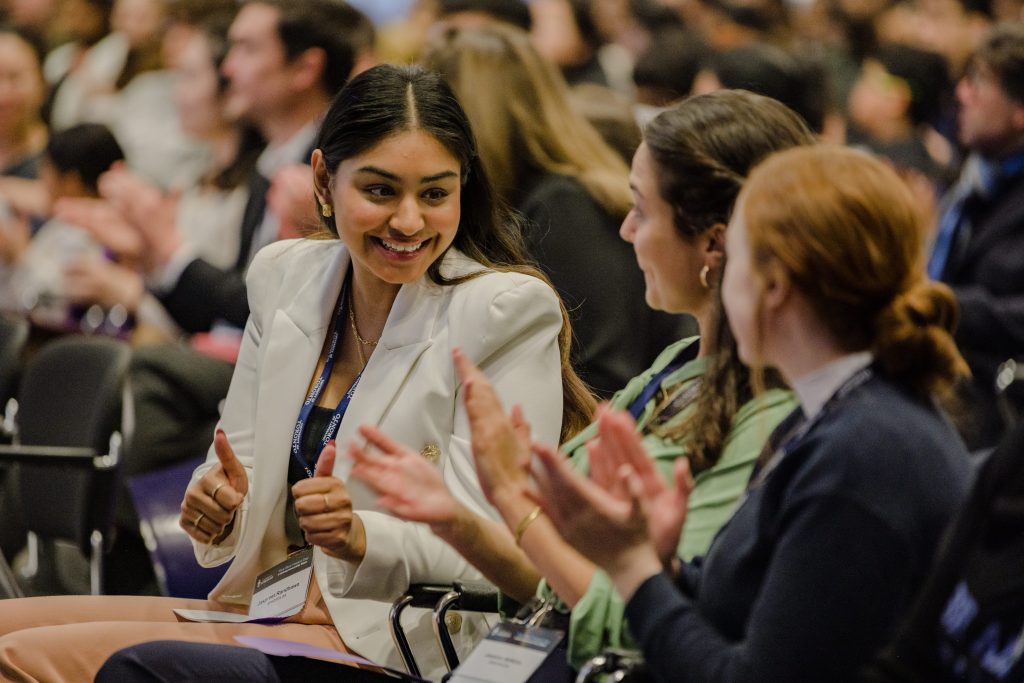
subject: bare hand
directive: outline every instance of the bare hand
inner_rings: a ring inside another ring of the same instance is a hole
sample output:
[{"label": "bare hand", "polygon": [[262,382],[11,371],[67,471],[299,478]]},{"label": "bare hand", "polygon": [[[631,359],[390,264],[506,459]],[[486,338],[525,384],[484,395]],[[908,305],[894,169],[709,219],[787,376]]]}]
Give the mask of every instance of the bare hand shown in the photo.
[{"label": "bare hand", "polygon": [[352,502],[344,483],[333,475],[336,453],[336,446],[333,440],[324,447],[319,457],[314,476],[295,483],[292,488],[295,509],[300,526],[308,543],[320,547],[326,554],[336,558],[351,561],[360,561],[365,554],[365,539],[361,522],[353,513]]},{"label": "bare hand", "polygon": [[521,496],[523,488],[527,485],[530,459],[530,431],[529,426],[518,407],[514,408],[511,417],[505,414],[499,398],[487,378],[460,350],[456,349],[453,354],[456,368],[462,381],[463,399],[469,420],[473,453],[477,471],[483,492],[491,503],[500,507],[500,500],[510,496]]},{"label": "bare hand", "polygon": [[96,303],[107,309],[119,304],[131,312],[135,312],[145,292],[145,286],[141,276],[133,270],[99,258],[85,257],[76,259],[67,265],[64,270],[64,287],[68,299],[77,304],[89,304]]},{"label": "bare hand", "polygon": [[218,429],[215,435],[214,448],[219,462],[187,488],[181,508],[179,524],[192,538],[202,543],[209,543],[223,538],[229,533],[237,510],[241,505],[248,490],[248,478],[244,468],[231,448],[223,430]]},{"label": "bare hand", "polygon": [[178,196],[171,194],[166,194],[157,187],[130,171],[122,165],[117,165],[99,177],[99,194],[118,210],[125,221],[135,229],[145,243],[147,260],[150,267],[160,267],[168,263],[182,243],[176,224]]},{"label": "bare hand", "polygon": [[267,195],[267,206],[280,220],[279,240],[305,236],[317,231],[320,226],[316,202],[314,198],[314,186],[312,168],[307,165],[292,164],[281,169],[273,176]]},{"label": "bare hand", "polygon": [[589,450],[594,478],[588,479],[578,474],[562,455],[547,446],[535,445],[534,451],[542,466],[535,474],[538,490],[527,489],[527,493],[542,507],[563,537],[586,557],[607,571],[622,596],[627,599],[646,578],[662,570],[664,562],[673,555],[686,514],[685,510],[692,484],[687,467],[680,464],[676,468],[677,486],[674,490],[664,483],[649,461],[631,419],[620,413],[606,411],[599,419],[600,439],[590,445]]},{"label": "bare hand", "polygon": [[28,218],[12,209],[9,217],[0,220],[0,261],[9,264],[14,264],[19,261],[28,247],[31,237],[31,230],[29,226]]},{"label": "bare hand", "polygon": [[82,228],[100,243],[123,259],[139,260],[145,250],[145,244],[142,237],[114,206],[105,200],[88,198],[65,198],[57,201],[54,207],[54,216],[64,222]]},{"label": "bare hand", "polygon": [[354,462],[351,475],[369,484],[380,496],[377,504],[406,521],[422,522],[433,525],[443,525],[453,523],[458,513],[459,505],[445,485],[440,470],[415,451],[399,444],[374,427],[364,425],[359,428],[360,433],[379,453],[359,447],[354,443],[349,444],[347,452]]},{"label": "bare hand", "polygon": [[627,467],[637,476],[648,525],[648,533],[658,551],[659,558],[667,566],[675,556],[687,514],[689,496],[694,484],[686,457],[679,458],[674,462],[675,488],[669,485],[655,467],[645,448],[631,416],[626,412],[605,410],[598,417],[599,437],[588,443],[592,479],[607,491],[613,491],[623,498],[627,495],[620,474]]}]

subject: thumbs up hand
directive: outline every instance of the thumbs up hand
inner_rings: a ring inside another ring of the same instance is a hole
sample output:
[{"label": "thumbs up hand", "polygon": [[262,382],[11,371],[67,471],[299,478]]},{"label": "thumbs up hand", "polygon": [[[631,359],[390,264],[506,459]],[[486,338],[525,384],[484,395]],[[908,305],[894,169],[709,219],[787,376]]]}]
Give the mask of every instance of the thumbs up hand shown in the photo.
[{"label": "thumbs up hand", "polygon": [[189,536],[202,543],[218,542],[229,534],[233,526],[236,511],[241,505],[248,491],[248,477],[244,468],[231,447],[223,430],[217,429],[214,440],[214,449],[219,462],[198,480],[190,483],[181,506],[180,526]]},{"label": "thumbs up hand", "polygon": [[360,562],[365,554],[366,545],[365,532],[360,518],[353,513],[352,502],[344,483],[333,475],[336,456],[336,446],[333,440],[325,446],[318,459],[314,477],[302,480],[293,485],[292,492],[295,502],[294,506],[300,526],[308,543],[320,547],[327,555],[352,562]]}]

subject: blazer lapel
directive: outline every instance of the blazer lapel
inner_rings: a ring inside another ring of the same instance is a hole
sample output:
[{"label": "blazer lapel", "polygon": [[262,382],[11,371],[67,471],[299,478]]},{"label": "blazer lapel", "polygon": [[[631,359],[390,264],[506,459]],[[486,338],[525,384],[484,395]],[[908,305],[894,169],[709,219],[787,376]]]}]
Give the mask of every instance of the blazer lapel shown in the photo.
[{"label": "blazer lapel", "polygon": [[267,502],[274,500],[284,491],[280,483],[286,480],[291,439],[296,419],[321,353],[329,325],[349,262],[348,254],[339,241],[337,248],[325,250],[322,268],[310,268],[307,281],[299,288],[291,302],[275,311],[269,331],[265,329],[263,337],[266,346],[261,363],[255,433],[255,452],[264,476],[254,483],[256,500]]}]

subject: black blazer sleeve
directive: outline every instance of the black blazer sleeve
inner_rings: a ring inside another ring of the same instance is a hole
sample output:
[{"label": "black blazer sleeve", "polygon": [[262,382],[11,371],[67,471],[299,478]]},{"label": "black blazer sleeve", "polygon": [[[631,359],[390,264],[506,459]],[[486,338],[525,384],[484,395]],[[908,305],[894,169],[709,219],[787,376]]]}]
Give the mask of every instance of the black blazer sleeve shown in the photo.
[{"label": "black blazer sleeve", "polygon": [[216,321],[222,321],[240,328],[244,327],[249,314],[249,309],[244,276],[253,252],[253,242],[266,210],[266,193],[269,188],[268,180],[254,172],[249,183],[249,196],[240,227],[240,245],[235,267],[229,270],[221,269],[202,259],[195,259],[184,269],[174,287],[159,297],[164,306],[180,327],[188,333],[208,331]]},{"label": "black blazer sleeve", "polygon": [[207,331],[219,320],[240,328],[244,327],[249,314],[249,308],[243,275],[237,271],[220,269],[201,259],[195,259],[185,269],[173,289],[160,298],[164,306],[182,329],[190,333]]}]

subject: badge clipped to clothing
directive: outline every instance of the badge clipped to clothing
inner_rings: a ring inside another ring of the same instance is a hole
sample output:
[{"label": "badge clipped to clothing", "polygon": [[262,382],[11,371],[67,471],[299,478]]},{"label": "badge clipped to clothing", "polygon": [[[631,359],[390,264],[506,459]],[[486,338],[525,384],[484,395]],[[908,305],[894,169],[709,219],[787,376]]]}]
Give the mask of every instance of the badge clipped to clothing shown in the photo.
[{"label": "badge clipped to clothing", "polygon": [[300,612],[305,604],[309,591],[312,575],[313,548],[306,548],[292,554],[285,560],[260,574],[256,578],[249,610],[247,614],[217,611],[180,609],[173,610],[177,615],[191,622],[216,622],[247,623],[254,622],[271,623],[281,621]]},{"label": "badge clipped to clothing", "polygon": [[564,639],[563,631],[509,621],[503,621],[494,627],[483,641],[476,646],[462,664],[453,673],[449,683],[526,683],[548,656]]},{"label": "badge clipped to clothing", "polygon": [[522,607],[514,619],[504,619],[491,629],[487,637],[476,646],[465,660],[452,673],[449,683],[526,683],[560,645],[564,642],[566,630],[560,627],[567,624],[563,615],[555,610],[553,599],[536,597]]}]

